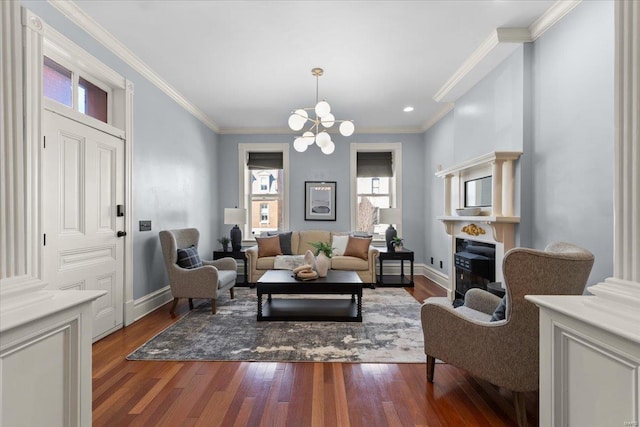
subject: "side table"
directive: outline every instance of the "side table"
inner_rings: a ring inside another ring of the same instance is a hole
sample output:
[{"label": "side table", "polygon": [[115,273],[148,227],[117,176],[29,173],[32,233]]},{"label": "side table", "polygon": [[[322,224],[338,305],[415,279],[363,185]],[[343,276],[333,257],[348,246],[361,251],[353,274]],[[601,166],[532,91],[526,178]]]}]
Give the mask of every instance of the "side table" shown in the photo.
[{"label": "side table", "polygon": [[[393,251],[388,251],[386,247],[379,247],[379,253],[380,273],[378,277],[377,285],[382,286],[399,286],[414,287],[414,282],[413,278],[414,274],[414,251],[405,248]],[[390,260],[401,260],[401,271],[399,276],[394,275],[392,276],[389,275],[385,276],[383,272],[383,262]],[[408,279],[404,274],[404,261],[410,261],[410,276]]]},{"label": "side table", "polygon": [[248,279],[247,266],[247,262],[245,252],[243,248],[238,251],[226,251],[217,250],[213,251],[213,259],[216,260],[227,257],[233,258],[237,260],[243,261],[244,272],[243,276],[238,276],[236,281],[236,285],[241,283],[249,287]]}]

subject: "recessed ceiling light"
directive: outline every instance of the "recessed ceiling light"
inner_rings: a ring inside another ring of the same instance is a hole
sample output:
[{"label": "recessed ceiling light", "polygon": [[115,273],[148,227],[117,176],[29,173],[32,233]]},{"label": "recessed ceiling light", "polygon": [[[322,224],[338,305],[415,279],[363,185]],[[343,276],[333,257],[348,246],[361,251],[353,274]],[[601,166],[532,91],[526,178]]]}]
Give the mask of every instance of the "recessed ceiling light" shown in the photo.
[{"label": "recessed ceiling light", "polygon": [[405,106],[407,107],[404,107],[403,111],[406,112],[410,112],[414,111],[414,107],[410,106]]}]

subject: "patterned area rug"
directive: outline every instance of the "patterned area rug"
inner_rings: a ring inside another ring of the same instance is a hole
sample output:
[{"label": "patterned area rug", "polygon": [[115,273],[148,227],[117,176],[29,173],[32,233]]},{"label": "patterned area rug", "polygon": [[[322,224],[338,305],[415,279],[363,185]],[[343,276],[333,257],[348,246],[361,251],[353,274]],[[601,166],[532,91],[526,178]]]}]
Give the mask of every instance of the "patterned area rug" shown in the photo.
[{"label": "patterned area rug", "polygon": [[[203,303],[129,355],[127,360],[231,361],[304,361],[382,363],[425,363],[422,329],[420,318],[420,304],[402,288],[363,289],[363,322],[298,322],[256,321],[256,289],[236,288],[236,297],[233,301],[227,297],[218,300],[217,315],[211,315],[209,302]],[[350,298],[346,294],[338,298]]]}]

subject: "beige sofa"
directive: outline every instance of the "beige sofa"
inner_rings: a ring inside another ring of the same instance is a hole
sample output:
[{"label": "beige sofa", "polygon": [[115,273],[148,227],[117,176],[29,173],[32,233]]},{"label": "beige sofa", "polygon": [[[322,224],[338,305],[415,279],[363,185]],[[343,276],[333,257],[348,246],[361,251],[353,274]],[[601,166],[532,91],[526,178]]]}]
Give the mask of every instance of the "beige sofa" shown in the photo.
[{"label": "beige sofa", "polygon": [[[370,245],[367,260],[356,257],[348,256],[333,256],[331,259],[331,269],[338,270],[343,270],[356,271],[363,283],[370,284],[376,284],[376,261],[379,255],[379,250]],[[291,247],[293,255],[304,255],[308,249],[315,253],[315,249],[308,243],[321,241],[331,243],[333,235],[345,235],[346,233],[333,232],[327,231],[300,231],[296,232],[292,232]],[[257,245],[250,248],[245,251],[248,264],[248,269],[249,283],[256,283],[259,279],[266,271],[274,268],[275,256],[258,258],[258,247]]]}]

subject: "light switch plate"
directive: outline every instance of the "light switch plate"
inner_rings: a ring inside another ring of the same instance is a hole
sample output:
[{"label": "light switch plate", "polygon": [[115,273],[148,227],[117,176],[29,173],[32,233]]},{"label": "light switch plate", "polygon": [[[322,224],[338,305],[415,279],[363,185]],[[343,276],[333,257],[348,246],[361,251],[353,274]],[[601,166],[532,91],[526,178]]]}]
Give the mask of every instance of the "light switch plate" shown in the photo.
[{"label": "light switch plate", "polygon": [[151,220],[140,220],[139,223],[139,231],[151,231]]}]

